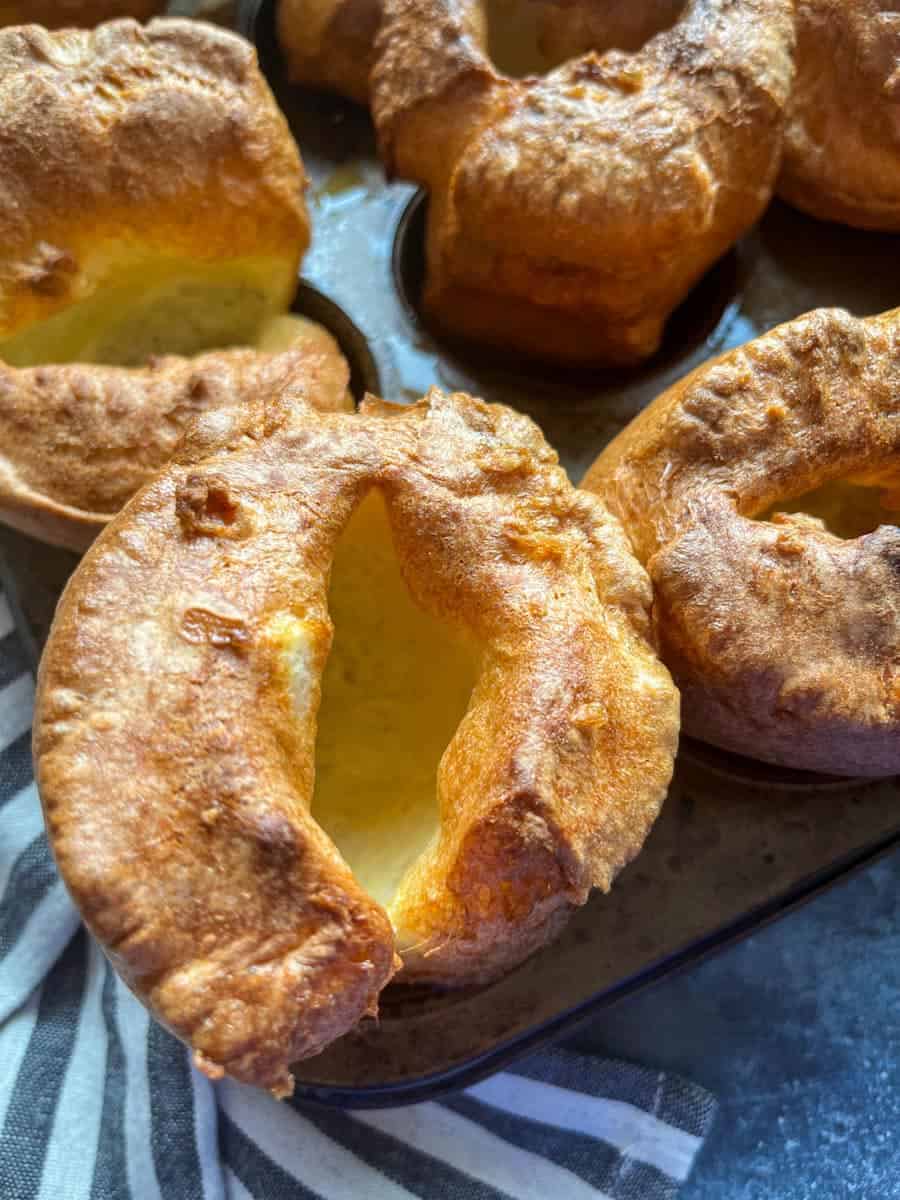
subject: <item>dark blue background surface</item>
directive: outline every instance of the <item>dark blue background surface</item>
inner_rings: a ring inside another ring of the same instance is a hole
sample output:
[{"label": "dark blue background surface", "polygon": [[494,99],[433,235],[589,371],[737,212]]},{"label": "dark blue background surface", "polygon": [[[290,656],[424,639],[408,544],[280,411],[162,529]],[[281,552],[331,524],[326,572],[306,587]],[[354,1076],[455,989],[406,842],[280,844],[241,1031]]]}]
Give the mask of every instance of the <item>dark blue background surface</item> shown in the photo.
[{"label": "dark blue background surface", "polygon": [[608,1011],[568,1044],[598,1049],[650,1065],[670,1068],[710,1088],[720,1100],[720,1116],[683,1195],[684,1200],[895,1200],[900,1197],[900,853],[896,853],[768,928],[686,973]]}]

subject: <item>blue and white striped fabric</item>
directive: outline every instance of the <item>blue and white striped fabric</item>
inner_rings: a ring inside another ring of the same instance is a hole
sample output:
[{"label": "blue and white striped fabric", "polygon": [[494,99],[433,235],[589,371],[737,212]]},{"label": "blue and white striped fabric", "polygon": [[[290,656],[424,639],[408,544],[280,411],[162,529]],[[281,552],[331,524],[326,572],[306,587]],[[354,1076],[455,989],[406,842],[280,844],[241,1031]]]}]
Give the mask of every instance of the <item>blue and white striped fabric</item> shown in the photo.
[{"label": "blue and white striped fabric", "polygon": [[545,1052],[448,1099],[390,1110],[345,1113],[280,1102],[229,1080],[214,1085],[191,1068],[186,1050],[152,1021],[115,975],[96,945],[84,932],[52,864],[32,776],[30,750],[33,681],[6,601],[0,592],[0,1199],[13,1200],[426,1200],[672,1200],[687,1177],[714,1115],[714,1101],[701,1089],[655,1071],[556,1051]]}]

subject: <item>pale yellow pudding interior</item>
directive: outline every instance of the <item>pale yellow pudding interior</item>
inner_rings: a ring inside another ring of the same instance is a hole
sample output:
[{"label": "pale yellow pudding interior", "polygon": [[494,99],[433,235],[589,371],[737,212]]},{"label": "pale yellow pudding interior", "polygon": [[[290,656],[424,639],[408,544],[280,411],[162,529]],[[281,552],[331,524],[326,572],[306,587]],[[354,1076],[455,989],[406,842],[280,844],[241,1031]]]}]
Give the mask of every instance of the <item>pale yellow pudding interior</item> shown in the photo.
[{"label": "pale yellow pudding interior", "polygon": [[328,602],[336,631],[324,676],[316,748],[316,779],[312,813],[335,843],[365,890],[388,909],[403,875],[435,835],[438,827],[436,781],[438,764],[467,707],[477,673],[477,654],[444,624],[423,612],[413,601],[403,581],[393,547],[384,501],[375,491],[361,503],[337,545]]},{"label": "pale yellow pudding interior", "polygon": [[851,539],[873,531],[882,525],[896,525],[900,516],[900,490],[888,491],[880,488],[859,486],[842,480],[835,480],[805,494],[774,505],[758,519],[769,520],[777,512],[803,514],[817,518],[823,522],[828,531],[842,538]]},{"label": "pale yellow pudding interior", "polygon": [[[140,264],[102,271],[104,286],[0,343],[0,359],[16,367],[76,361],[140,367],[153,355],[168,354],[191,355],[232,346],[255,346],[272,318],[284,312],[290,302],[296,279],[285,272],[284,260],[250,259],[219,263],[199,264],[176,258],[156,258]],[[284,278],[281,288],[272,282]]]}]

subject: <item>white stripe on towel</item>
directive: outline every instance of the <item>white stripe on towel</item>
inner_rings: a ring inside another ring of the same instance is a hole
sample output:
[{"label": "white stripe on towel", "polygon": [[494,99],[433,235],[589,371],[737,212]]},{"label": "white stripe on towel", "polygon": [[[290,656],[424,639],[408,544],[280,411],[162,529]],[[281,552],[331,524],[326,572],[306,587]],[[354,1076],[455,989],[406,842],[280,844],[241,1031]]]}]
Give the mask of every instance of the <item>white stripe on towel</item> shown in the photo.
[{"label": "white stripe on towel", "polygon": [[160,1200],[160,1192],[151,1149],[151,1121],[149,1087],[147,1072],[147,1035],[150,1019],[148,1014],[117,975],[116,980],[116,1017],[126,1064],[125,1138],[128,1185],[133,1200]]},{"label": "white stripe on towel", "polygon": [[0,1130],[3,1129],[9,1104],[12,1098],[15,1082],[18,1077],[36,1022],[40,1001],[41,989],[36,989],[25,1004],[16,1011],[14,1015],[0,1025]]},{"label": "white stripe on towel", "polygon": [[[202,1177],[203,1200],[224,1200],[225,1194],[222,1167],[219,1159],[218,1144],[218,1127],[216,1097],[212,1084],[195,1069],[191,1069],[190,1074],[194,1103],[194,1135]],[[190,1058],[189,1050],[184,1053]]]},{"label": "white stripe on towel", "polygon": [[687,1179],[702,1140],[664,1122],[654,1115],[626,1102],[587,1095],[523,1076],[501,1073],[467,1089],[469,1096],[507,1112],[605,1141],[630,1157],[651,1165],[680,1182]]},{"label": "white stripe on towel", "polygon": [[26,922],[15,944],[3,960],[3,970],[0,979],[0,1022],[7,1018],[42,981],[47,973],[65,949],[78,927],[79,919],[66,890],[62,882],[56,882]]},{"label": "white stripe on towel", "polygon": [[[87,1200],[90,1196],[100,1132],[106,1070],[107,1035],[101,1003],[106,961],[93,939],[88,939],[88,974],[80,1010],[75,1041],[56,1109],[41,1181],[39,1200],[57,1200],[64,1196],[68,1200]],[[71,1153],[77,1145],[78,1154]]]},{"label": "white stripe on towel", "polygon": [[219,1102],[223,1110],[246,1136],[266,1155],[287,1173],[326,1200],[344,1200],[346,1196],[363,1197],[377,1196],[379,1200],[416,1200],[413,1195],[324,1134],[295,1110],[252,1088],[226,1079],[217,1088]]},{"label": "white stripe on towel", "polygon": [[34,700],[34,682],[30,673],[24,673],[0,690],[0,752],[6,749],[9,745],[30,728],[32,720]]},{"label": "white stripe on towel", "polygon": [[604,1195],[573,1173],[532,1152],[521,1149],[488,1131],[477,1123],[433,1102],[387,1110],[353,1112],[355,1119],[442,1161],[492,1187],[520,1200],[547,1200],[551,1198],[570,1200],[603,1200]]},{"label": "white stripe on towel", "polygon": [[44,824],[36,787],[32,782],[6,803],[0,815],[0,900],[5,890],[9,877],[19,856],[43,830]]}]

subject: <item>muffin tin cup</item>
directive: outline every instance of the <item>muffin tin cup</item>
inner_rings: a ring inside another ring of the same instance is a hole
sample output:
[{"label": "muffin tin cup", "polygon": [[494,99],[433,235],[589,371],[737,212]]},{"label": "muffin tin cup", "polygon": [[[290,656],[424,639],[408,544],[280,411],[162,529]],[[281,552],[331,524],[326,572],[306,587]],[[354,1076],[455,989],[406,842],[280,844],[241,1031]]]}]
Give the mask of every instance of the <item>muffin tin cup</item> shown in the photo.
[{"label": "muffin tin cup", "polygon": [[325,294],[301,278],[291,310],[296,314],[309,318],[326,328],[336,340],[350,368],[350,391],[357,405],[366,394],[381,395],[382,387],[378,367],[364,335],[345,311]]},{"label": "muffin tin cup", "polygon": [[[900,843],[900,791],[895,780],[865,781],[824,777],[769,766],[684,738],[664,810],[638,859],[622,872],[609,895],[596,894],[576,913],[561,937],[496,984],[450,993],[392,984],[382,996],[381,1015],[295,1068],[298,1100],[355,1107],[404,1104],[467,1085],[602,1011],[603,1007],[735,940]],[[274,0],[247,0],[238,6],[238,27],[256,42],[263,69],[297,137],[309,175],[314,238],[304,264],[297,308],[331,328],[351,362],[354,395],[372,390],[395,402],[412,402],[434,385],[510,404],[536,419],[576,483],[608,440],[662,390],[704,361],[816,306],[841,305],[861,314],[882,311],[898,303],[895,279],[885,264],[900,260],[900,238],[822,225],[774,201],[759,226],[708,272],[670,319],[660,353],[637,369],[608,371],[563,371],[435,336],[420,309],[427,197],[406,183],[386,181],[377,159],[372,123],[364,109],[336,97],[301,90],[286,83],[274,38]],[[57,596],[76,558],[2,529],[5,576],[36,648],[43,642]]]}]

